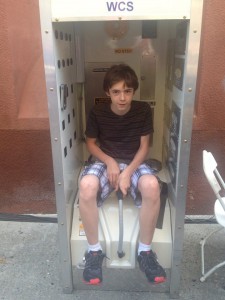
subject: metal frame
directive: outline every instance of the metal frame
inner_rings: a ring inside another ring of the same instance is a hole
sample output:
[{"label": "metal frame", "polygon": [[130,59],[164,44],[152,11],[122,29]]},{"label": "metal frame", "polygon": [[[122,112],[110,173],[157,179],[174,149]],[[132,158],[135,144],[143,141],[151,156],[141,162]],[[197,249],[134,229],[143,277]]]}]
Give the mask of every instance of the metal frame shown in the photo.
[{"label": "metal frame", "polygon": [[192,124],[194,109],[196,87],[196,83],[198,68],[199,54],[201,30],[201,25],[202,21],[200,17],[202,14],[203,4],[203,0],[192,0],[191,9],[191,16],[189,26],[187,41],[187,53],[185,67],[185,79],[183,88],[184,96],[183,107],[181,113],[180,144],[178,156],[177,189],[174,193],[170,188],[171,194],[174,194],[174,200],[173,204],[175,209],[172,213],[172,219],[174,219],[173,228],[173,253],[171,273],[170,294],[174,297],[178,297],[178,295],[180,284],[180,272],[183,248],[184,228],[184,223],[186,204],[186,198],[188,178],[188,171],[190,151],[191,144]]},{"label": "metal frame", "polygon": [[53,43],[53,31],[51,19],[51,0],[40,0],[39,4],[41,16],[41,26],[43,46],[45,72],[46,80],[46,85],[48,101],[51,137],[53,164],[55,187],[56,203],[57,207],[58,223],[59,249],[60,254],[61,278],[64,293],[71,293],[73,289],[72,266],[70,248],[70,237],[72,217],[72,208],[73,204],[66,199],[64,174],[62,141],[60,133],[60,125],[61,125],[59,113],[61,109],[60,105],[60,101],[58,101],[56,72],[55,61],[55,53]]},{"label": "metal frame", "polygon": [[[187,40],[187,51],[185,69],[185,78],[183,92],[184,99],[181,114],[180,136],[178,160],[178,166],[177,187],[176,192],[170,185],[169,190],[170,198],[173,206],[171,210],[173,242],[173,252],[170,283],[170,295],[175,298],[179,296],[181,263],[183,248],[184,224],[189,160],[193,115],[194,107],[197,75],[199,54],[201,27],[201,18],[203,6],[203,0],[192,0],[191,5],[191,15]],[[60,118],[59,114],[60,108],[57,99],[57,82],[55,65],[51,11],[51,0],[39,0],[43,46],[44,60],[46,79],[46,84],[49,110],[52,150],[54,170],[55,188],[58,219],[59,235],[59,247],[61,263],[61,274],[63,290],[66,293],[71,293],[73,289],[73,284],[72,269],[70,247],[70,237],[73,203],[67,200],[65,194],[62,146],[60,132]]]},{"label": "metal frame", "polygon": [[213,273],[218,269],[223,266],[225,266],[225,261],[219,263],[214,266],[206,272],[205,271],[205,254],[204,247],[206,243],[206,242],[212,235],[217,233],[222,230],[224,230],[224,227],[220,227],[220,228],[215,230],[207,235],[204,239],[200,241],[201,249],[201,270],[202,276],[200,277],[200,281],[203,282]]}]

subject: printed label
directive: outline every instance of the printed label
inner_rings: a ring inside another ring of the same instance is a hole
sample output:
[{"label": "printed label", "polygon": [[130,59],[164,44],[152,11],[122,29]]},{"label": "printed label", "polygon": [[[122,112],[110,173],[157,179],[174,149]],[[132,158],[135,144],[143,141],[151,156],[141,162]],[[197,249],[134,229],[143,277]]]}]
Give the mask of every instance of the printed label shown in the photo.
[{"label": "printed label", "polygon": [[79,228],[79,236],[85,236],[85,233],[84,228],[82,223],[80,223]]}]

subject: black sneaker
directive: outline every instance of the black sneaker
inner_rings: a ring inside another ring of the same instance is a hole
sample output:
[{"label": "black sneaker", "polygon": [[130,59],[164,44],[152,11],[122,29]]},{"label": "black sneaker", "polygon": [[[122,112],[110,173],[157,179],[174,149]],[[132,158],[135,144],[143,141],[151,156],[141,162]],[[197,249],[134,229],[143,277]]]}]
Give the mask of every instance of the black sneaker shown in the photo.
[{"label": "black sneaker", "polygon": [[107,255],[103,254],[101,250],[95,252],[93,251],[91,251],[85,254],[85,267],[83,273],[83,278],[86,284],[97,285],[101,283],[102,281],[102,264],[103,260],[106,256]]},{"label": "black sneaker", "polygon": [[140,252],[140,255],[138,255],[138,260],[141,271],[145,272],[147,278],[149,282],[154,283],[161,283],[166,281],[166,273],[164,269],[162,268],[158,262],[156,254],[151,250],[152,251],[144,251]]}]

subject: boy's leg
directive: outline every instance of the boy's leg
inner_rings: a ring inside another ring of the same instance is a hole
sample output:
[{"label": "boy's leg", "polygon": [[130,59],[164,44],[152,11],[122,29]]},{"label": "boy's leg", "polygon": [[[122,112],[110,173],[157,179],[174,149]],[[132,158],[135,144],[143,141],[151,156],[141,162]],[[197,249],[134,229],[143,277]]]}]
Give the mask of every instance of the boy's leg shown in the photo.
[{"label": "boy's leg", "polygon": [[102,263],[105,256],[102,252],[101,247],[99,243],[98,236],[98,225],[99,219],[98,214],[98,210],[96,198],[99,187],[99,180],[97,176],[93,175],[87,175],[82,178],[80,182],[79,197],[79,204],[80,214],[89,246],[89,250],[92,249],[92,250],[85,254],[85,258],[86,262],[83,274],[84,281],[90,284],[95,285],[99,284],[102,280]]},{"label": "boy's leg", "polygon": [[157,283],[164,282],[166,278],[166,274],[162,267],[160,266],[158,262],[155,254],[150,250],[159,212],[160,206],[160,191],[158,182],[157,178],[153,175],[144,175],[140,177],[138,184],[138,188],[141,193],[142,199],[142,204],[140,210],[139,222],[140,224],[140,237],[138,261],[140,266],[141,270],[144,271],[149,281]]},{"label": "boy's leg", "polygon": [[142,204],[140,210],[139,220],[140,226],[140,241],[145,244],[151,244],[153,238],[154,232],[156,225],[160,207],[160,193],[159,186],[157,178],[153,175],[144,175],[140,177],[138,184],[138,188],[141,193],[142,199]]},{"label": "boy's leg", "polygon": [[99,180],[97,176],[93,175],[87,175],[82,178],[80,182],[79,193],[79,204],[80,214],[85,231],[86,237],[89,244],[93,245],[97,243],[98,243],[98,210],[96,198],[99,187]]}]

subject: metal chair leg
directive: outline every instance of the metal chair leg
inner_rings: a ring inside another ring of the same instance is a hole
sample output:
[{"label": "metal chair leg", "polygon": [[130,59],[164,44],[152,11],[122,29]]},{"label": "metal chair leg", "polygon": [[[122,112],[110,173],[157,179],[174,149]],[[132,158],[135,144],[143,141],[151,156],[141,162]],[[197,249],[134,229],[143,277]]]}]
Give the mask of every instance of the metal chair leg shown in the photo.
[{"label": "metal chair leg", "polygon": [[207,272],[205,274],[205,262],[204,257],[205,259],[204,248],[205,244],[208,239],[214,234],[218,232],[223,229],[225,228],[223,227],[220,228],[215,230],[209,234],[202,240],[200,241],[201,247],[201,271],[203,276],[200,279],[201,282],[204,282],[208,276],[212,274],[215,270],[219,268],[225,264],[225,261],[221,263],[218,264],[212,268]]},{"label": "metal chair leg", "polygon": [[207,277],[208,277],[219,268],[223,266],[225,266],[225,261],[222,262],[218,264],[212,268],[200,278],[200,281],[203,282],[205,281]]}]

